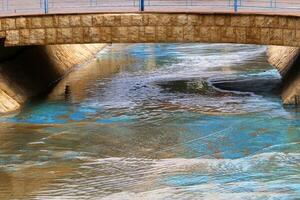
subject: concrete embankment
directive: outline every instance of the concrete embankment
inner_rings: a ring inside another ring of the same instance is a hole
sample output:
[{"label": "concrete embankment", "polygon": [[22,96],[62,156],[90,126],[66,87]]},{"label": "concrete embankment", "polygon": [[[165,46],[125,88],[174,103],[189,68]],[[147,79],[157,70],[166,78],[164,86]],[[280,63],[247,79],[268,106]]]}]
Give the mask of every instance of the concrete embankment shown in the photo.
[{"label": "concrete embankment", "polygon": [[267,51],[268,59],[269,63],[277,68],[282,77],[282,86],[281,95],[283,102],[283,104],[287,105],[292,104],[300,104],[300,48],[292,47],[273,46],[269,46]]},{"label": "concrete embankment", "polygon": [[103,44],[87,44],[83,45],[63,45],[43,46],[21,47],[8,48],[0,47],[0,113],[7,113],[15,111],[21,108],[22,105],[27,101],[33,98],[48,92],[54,84],[54,83],[71,70],[74,66],[82,64],[90,59],[106,45]]}]

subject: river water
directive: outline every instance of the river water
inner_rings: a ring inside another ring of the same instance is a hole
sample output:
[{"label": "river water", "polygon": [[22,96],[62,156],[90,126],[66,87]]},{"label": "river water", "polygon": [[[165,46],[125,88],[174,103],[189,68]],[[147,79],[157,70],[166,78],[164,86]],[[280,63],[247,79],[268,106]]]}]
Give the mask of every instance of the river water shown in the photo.
[{"label": "river water", "polygon": [[266,47],[254,46],[219,44],[136,44],[134,45],[115,45],[109,46],[98,54],[96,59],[79,67],[61,80],[48,97],[29,103],[17,115],[1,117],[0,136],[0,199],[120,199],[295,199],[300,199],[300,116],[297,109],[283,107],[277,91],[281,76],[266,61]]}]

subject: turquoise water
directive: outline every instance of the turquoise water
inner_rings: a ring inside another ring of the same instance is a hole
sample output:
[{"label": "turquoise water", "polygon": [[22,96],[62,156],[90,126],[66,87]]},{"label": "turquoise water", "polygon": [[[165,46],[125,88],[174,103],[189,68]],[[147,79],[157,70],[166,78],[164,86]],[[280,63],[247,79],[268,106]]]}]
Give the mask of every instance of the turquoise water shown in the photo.
[{"label": "turquoise water", "polygon": [[136,44],[134,45],[111,45],[97,55],[97,59],[71,73],[57,85],[49,96],[34,102],[29,102],[18,115],[1,117],[0,138],[0,199],[214,199],[300,199],[300,116],[297,109],[283,107],[278,92],[280,77],[276,70],[266,63],[265,47],[261,46],[214,44]]}]

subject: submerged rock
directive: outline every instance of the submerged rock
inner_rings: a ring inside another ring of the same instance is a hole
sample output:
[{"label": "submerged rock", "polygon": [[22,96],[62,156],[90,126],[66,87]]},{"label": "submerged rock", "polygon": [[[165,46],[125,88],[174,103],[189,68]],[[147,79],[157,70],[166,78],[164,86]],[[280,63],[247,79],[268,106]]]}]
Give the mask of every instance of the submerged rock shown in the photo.
[{"label": "submerged rock", "polygon": [[174,92],[187,93],[200,95],[205,96],[217,97],[220,96],[228,96],[237,95],[239,96],[244,95],[248,95],[246,94],[236,94],[228,90],[229,91],[224,91],[217,89],[219,88],[214,87],[214,85],[207,81],[201,80],[176,80],[172,81],[156,83],[164,89],[169,92]]},{"label": "submerged rock", "polygon": [[275,94],[281,82],[280,79],[267,79],[250,78],[246,79],[229,79],[215,80],[210,82],[202,80],[177,80],[165,82],[156,83],[161,87],[170,92],[174,92],[189,93],[207,96],[242,96],[249,95],[249,93],[262,94]]},{"label": "submerged rock", "polygon": [[242,92],[249,92],[257,94],[275,94],[279,91],[277,89],[279,88],[281,81],[280,79],[253,78],[249,78],[245,79],[240,79],[224,80],[220,80],[212,82],[212,85],[217,88],[224,90]]},{"label": "submerged rock", "polygon": [[191,93],[200,94],[204,95],[207,94],[212,94],[216,92],[211,86],[209,86],[208,82],[201,80],[175,80],[171,81],[165,82],[160,82],[156,84],[168,91],[172,92]]}]

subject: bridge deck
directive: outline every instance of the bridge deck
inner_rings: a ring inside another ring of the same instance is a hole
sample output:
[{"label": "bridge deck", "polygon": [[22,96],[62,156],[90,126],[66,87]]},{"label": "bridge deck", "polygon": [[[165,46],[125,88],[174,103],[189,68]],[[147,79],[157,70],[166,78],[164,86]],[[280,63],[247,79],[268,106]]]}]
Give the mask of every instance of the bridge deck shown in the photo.
[{"label": "bridge deck", "polygon": [[[139,9],[139,0],[25,0],[0,0],[0,16],[31,15],[45,14],[46,7],[49,14],[70,13],[80,13],[103,12],[137,12]],[[210,12],[223,13],[234,12],[233,8],[234,0],[145,0],[145,11],[152,12]],[[238,0],[238,13],[257,13],[272,14],[295,15],[300,16],[300,0]]]}]

